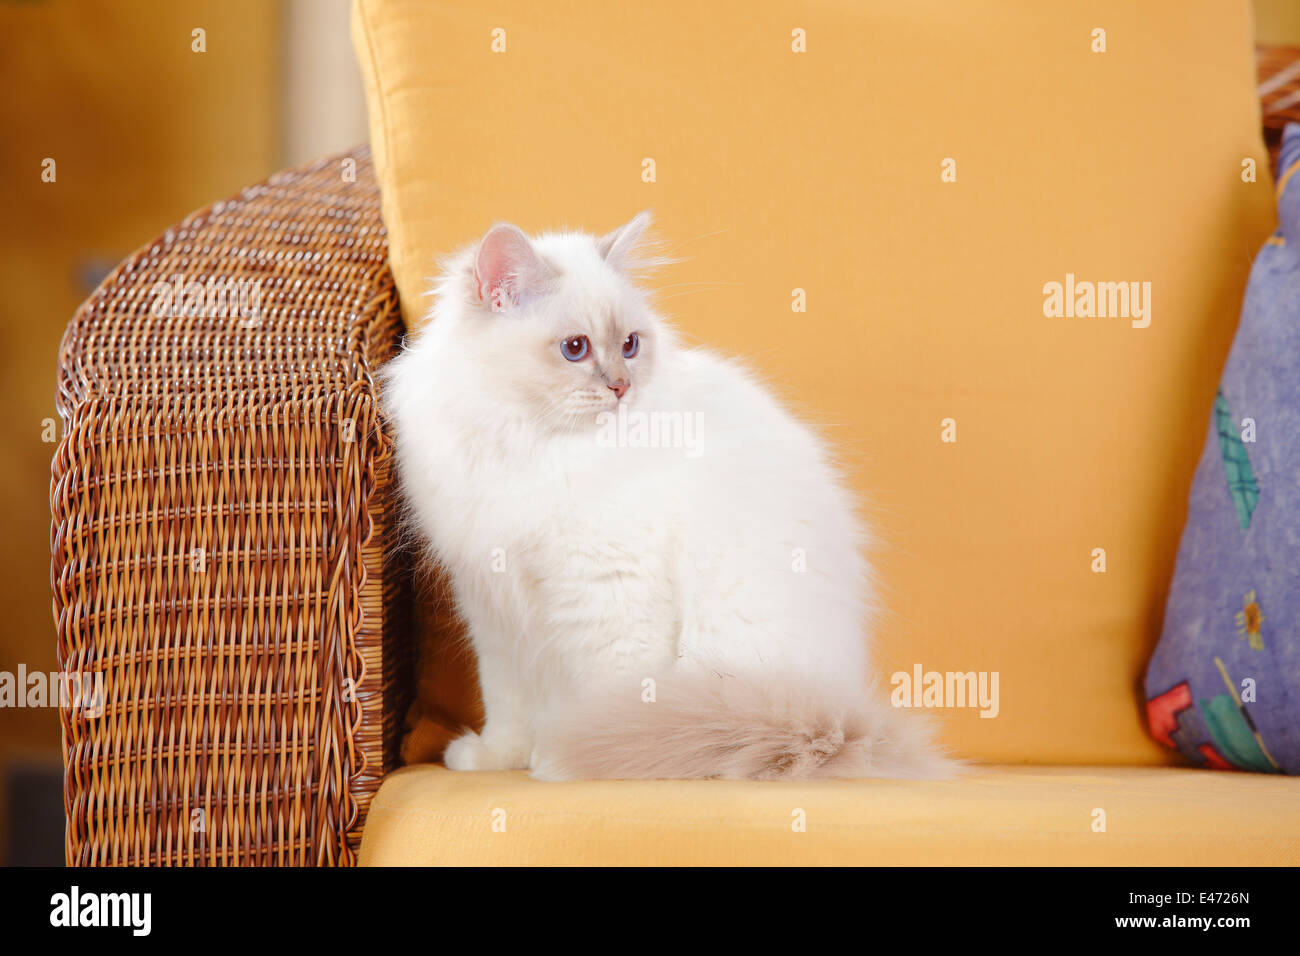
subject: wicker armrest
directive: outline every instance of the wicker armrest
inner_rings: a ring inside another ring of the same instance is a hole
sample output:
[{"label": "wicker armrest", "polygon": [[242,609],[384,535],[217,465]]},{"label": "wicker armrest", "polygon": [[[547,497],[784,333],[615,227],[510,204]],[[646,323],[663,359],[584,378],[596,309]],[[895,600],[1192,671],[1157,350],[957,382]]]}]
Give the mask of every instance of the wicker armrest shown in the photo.
[{"label": "wicker armrest", "polygon": [[57,401],[64,431],[52,466],[52,582],[60,667],[66,672],[102,679],[103,706],[64,707],[66,850],[72,864],[320,864],[353,862],[370,799],[396,758],[408,681],[404,573],[386,564],[392,521],[387,501],[391,444],[379,416],[373,372],[397,345],[401,322],[368,150],[284,173],[193,215],[120,265],[77,312],[61,344]]}]

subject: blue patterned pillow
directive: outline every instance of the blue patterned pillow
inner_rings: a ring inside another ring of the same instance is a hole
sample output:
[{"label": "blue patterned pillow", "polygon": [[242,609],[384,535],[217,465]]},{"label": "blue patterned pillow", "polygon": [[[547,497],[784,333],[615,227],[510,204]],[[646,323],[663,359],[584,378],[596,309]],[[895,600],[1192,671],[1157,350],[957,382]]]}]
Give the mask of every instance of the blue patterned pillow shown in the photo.
[{"label": "blue patterned pillow", "polygon": [[1211,413],[1206,444],[1196,473],[1161,639],[1148,668],[1145,685],[1149,723],[1154,737],[1198,763],[1216,768],[1300,774],[1300,124],[1287,127],[1280,158],[1277,191],[1280,228],[1257,255],[1248,283],[1240,322]]}]

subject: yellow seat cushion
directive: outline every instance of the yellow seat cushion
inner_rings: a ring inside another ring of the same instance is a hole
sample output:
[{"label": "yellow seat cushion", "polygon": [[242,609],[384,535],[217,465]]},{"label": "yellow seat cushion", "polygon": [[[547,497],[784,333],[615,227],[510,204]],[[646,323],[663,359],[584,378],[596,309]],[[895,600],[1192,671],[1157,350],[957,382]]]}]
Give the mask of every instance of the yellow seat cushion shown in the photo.
[{"label": "yellow seat cushion", "polygon": [[[600,781],[557,784],[534,781],[523,772],[457,773],[434,764],[402,769],[387,778],[371,804],[359,857],[363,865],[626,865],[827,864],[936,865],[953,864],[1300,865],[1300,779],[1188,769],[983,766],[952,782],[856,781],[785,783],[722,781]],[[804,830],[797,833],[798,810],[803,812]]]},{"label": "yellow seat cushion", "polygon": [[[660,304],[689,338],[750,359],[776,389],[835,441],[879,535],[874,557],[886,606],[877,658],[882,672],[997,672],[1001,705],[991,720],[972,707],[938,710],[944,741],[962,755],[998,763],[1164,764],[1176,759],[1145,734],[1139,683],[1159,630],[1189,486],[1252,256],[1274,227],[1272,196],[1256,97],[1250,8],[1246,0],[1110,0],[866,3],[665,0],[651,4],[509,1],[479,4],[357,0],[352,29],[368,92],[371,133],[395,275],[408,321],[418,327],[436,257],[477,239],[497,219],[534,231],[577,226],[600,234],[650,206],[678,264],[659,279]],[[1150,283],[1150,319],[1045,316],[1046,285],[1079,282]],[[474,716],[446,696],[431,702],[453,722]],[[1242,179],[1244,160],[1256,163],[1255,182]]]}]

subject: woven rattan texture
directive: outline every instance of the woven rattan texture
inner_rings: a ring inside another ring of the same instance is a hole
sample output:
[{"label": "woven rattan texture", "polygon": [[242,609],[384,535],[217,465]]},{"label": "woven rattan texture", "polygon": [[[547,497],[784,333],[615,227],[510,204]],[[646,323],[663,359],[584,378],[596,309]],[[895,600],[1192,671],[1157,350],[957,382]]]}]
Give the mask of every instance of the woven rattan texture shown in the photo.
[{"label": "woven rattan texture", "polygon": [[61,345],[57,402],[64,430],[52,471],[52,581],[60,666],[65,672],[102,676],[103,704],[63,709],[67,859],[73,864],[324,864],[353,862],[370,799],[395,759],[408,674],[404,572],[384,566],[391,541],[389,482],[391,443],[381,424],[372,373],[395,346],[401,325],[369,152],[363,150],[285,173],[193,215],[118,267],[75,315]]}]

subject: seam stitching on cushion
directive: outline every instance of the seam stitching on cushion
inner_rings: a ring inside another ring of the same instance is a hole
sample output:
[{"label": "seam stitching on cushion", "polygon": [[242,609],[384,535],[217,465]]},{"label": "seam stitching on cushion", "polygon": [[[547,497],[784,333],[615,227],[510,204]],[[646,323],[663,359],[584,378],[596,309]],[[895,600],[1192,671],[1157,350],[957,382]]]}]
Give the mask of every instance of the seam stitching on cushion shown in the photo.
[{"label": "seam stitching on cushion", "polygon": [[[755,826],[753,822],[728,818],[663,818],[574,811],[561,811],[545,813],[514,811],[511,818],[543,822],[562,819],[586,821],[596,820],[657,825],[672,824],[692,827],[707,826],[742,832],[779,832],[788,828],[788,821],[773,821],[770,826]],[[817,823],[818,828],[851,832],[930,834],[960,833],[981,834],[1024,834],[1023,828],[930,827],[901,825],[897,822],[885,824],[850,824],[828,821]],[[425,820],[431,822],[460,822],[481,825],[485,815],[462,813],[441,813],[435,810]],[[1233,841],[1277,842],[1283,840],[1300,840],[1300,831],[1293,833],[1257,835],[1251,834],[1233,834]],[[1197,838],[1219,840],[1225,835],[1222,831],[1204,832],[1180,832],[1155,835],[1155,839]],[[1080,833],[1073,829],[1050,829],[1041,827],[1030,831],[1038,834],[1089,839],[1093,833]],[[420,810],[396,811],[386,807],[375,807],[372,803],[371,812],[403,820]],[[1150,832],[1127,834],[1108,831],[1105,836],[1120,839],[1154,839]]]}]

